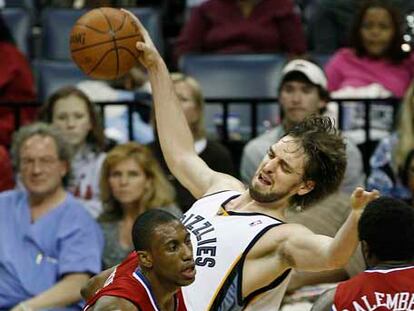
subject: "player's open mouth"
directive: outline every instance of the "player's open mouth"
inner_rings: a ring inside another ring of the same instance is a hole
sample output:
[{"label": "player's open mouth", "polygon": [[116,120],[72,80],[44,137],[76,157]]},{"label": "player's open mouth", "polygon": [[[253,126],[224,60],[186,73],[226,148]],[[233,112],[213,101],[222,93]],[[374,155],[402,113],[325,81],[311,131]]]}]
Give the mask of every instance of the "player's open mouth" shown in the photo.
[{"label": "player's open mouth", "polygon": [[187,279],[193,279],[195,277],[196,273],[195,266],[193,265],[181,271],[181,274]]},{"label": "player's open mouth", "polygon": [[272,184],[270,179],[263,175],[264,174],[259,174],[258,178],[261,183],[269,186]]}]

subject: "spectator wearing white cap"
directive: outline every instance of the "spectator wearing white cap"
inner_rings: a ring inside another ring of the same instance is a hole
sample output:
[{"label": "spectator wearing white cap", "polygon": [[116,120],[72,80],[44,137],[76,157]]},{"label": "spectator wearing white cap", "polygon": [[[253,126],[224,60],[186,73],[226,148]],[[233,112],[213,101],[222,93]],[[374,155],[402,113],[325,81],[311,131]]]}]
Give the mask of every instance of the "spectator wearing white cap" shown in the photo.
[{"label": "spectator wearing white cap", "polygon": [[[244,148],[241,161],[241,175],[243,182],[248,183],[254,174],[255,170],[267,152],[269,146],[280,139],[289,129],[309,116],[323,114],[329,99],[329,93],[327,89],[327,79],[323,70],[317,65],[309,61],[301,59],[291,61],[284,66],[278,91],[278,96],[282,114],[282,123],[276,127],[249,142]],[[334,236],[345,220],[350,210],[349,196],[344,193],[351,193],[356,187],[364,184],[364,178],[362,156],[356,145],[348,140],[346,145],[347,161],[347,166],[342,184],[339,193],[335,193],[309,209],[304,211],[289,207],[285,215],[288,222],[301,224],[319,234]],[[333,283],[347,279],[362,271],[364,267],[362,255],[359,249],[353,256],[345,268],[330,271],[313,273],[295,272],[292,276],[289,286],[290,291],[309,285],[324,283]]]},{"label": "spectator wearing white cap", "polygon": [[[327,79],[323,70],[317,65],[309,61],[302,59],[295,59],[286,64],[282,70],[282,74],[281,81],[278,92],[279,102],[282,114],[282,123],[276,127],[249,142],[245,147],[243,151],[241,162],[240,172],[243,182],[249,183],[254,174],[257,167],[267,152],[268,146],[279,140],[291,127],[313,114],[322,114],[326,111],[326,106],[329,100],[329,93],[327,90]],[[356,186],[364,185],[364,178],[362,157],[358,147],[348,140],[347,145],[347,155],[348,163],[341,189],[344,193],[352,193]]]}]

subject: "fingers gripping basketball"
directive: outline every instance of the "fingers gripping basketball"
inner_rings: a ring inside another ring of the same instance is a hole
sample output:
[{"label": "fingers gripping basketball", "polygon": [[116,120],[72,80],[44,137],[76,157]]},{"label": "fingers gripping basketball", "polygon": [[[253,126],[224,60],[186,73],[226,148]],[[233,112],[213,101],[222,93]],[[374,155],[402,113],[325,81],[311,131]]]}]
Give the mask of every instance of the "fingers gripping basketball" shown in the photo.
[{"label": "fingers gripping basketball", "polygon": [[135,47],[136,41],[142,41],[142,36],[136,23],[130,15],[118,9],[110,8],[99,8],[90,11],[83,15],[76,23],[72,29],[70,37],[70,47],[72,59],[84,73],[94,78],[101,79],[115,79],[120,77],[130,70],[138,61],[139,52]]}]

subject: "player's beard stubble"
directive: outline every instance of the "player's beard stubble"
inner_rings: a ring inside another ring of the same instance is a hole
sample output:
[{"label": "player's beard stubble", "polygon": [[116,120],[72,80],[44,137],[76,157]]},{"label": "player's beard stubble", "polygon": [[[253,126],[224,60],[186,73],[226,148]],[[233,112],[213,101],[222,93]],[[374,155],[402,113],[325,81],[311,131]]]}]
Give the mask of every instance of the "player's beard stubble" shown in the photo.
[{"label": "player's beard stubble", "polygon": [[288,196],[289,192],[290,191],[278,192],[266,192],[258,190],[257,188],[253,186],[252,181],[249,185],[249,191],[251,198],[260,203],[271,203],[276,202]]}]

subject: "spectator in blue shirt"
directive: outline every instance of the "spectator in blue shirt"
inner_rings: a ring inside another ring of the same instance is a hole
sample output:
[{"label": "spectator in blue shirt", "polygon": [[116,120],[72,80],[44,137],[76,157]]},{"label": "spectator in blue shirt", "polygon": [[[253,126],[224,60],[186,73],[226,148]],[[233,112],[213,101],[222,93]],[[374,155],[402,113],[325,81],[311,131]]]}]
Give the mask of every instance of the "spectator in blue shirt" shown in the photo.
[{"label": "spectator in blue shirt", "polygon": [[15,136],[12,149],[13,159],[21,177],[25,190],[16,190],[0,193],[0,310],[24,311],[37,310],[81,310],[79,289],[85,284],[90,276],[100,272],[103,243],[103,237],[98,225],[77,200],[70,194],[64,190],[64,180],[70,170],[70,161],[71,153],[68,145],[64,140],[59,131],[43,123],[37,123],[22,128]]}]

